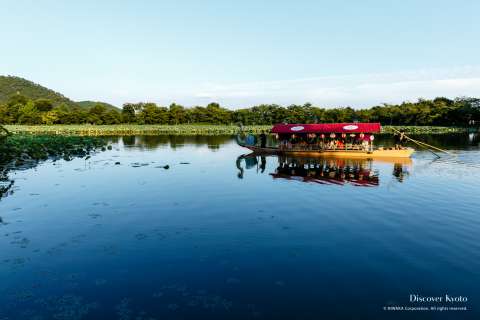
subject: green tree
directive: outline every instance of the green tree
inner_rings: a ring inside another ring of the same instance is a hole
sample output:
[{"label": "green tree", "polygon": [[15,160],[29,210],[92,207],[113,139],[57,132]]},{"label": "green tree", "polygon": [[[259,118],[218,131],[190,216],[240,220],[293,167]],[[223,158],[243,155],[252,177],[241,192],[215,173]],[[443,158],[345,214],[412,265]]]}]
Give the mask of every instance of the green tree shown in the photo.
[{"label": "green tree", "polygon": [[105,119],[104,118],[107,110],[106,109],[102,104],[96,104],[95,106],[91,108],[88,112],[88,119],[90,123],[95,124],[104,124]]},{"label": "green tree", "polygon": [[114,110],[110,110],[103,114],[102,119],[103,124],[117,124],[121,123],[122,117],[121,115],[118,111]]},{"label": "green tree", "polygon": [[50,125],[58,123],[60,118],[59,115],[59,113],[55,110],[50,110],[50,111],[42,113],[41,115],[42,123],[45,124]]},{"label": "green tree", "polygon": [[34,103],[36,109],[41,112],[45,112],[49,111],[53,109],[53,103],[51,100],[43,98],[39,98],[41,99],[36,99]]},{"label": "green tree", "polygon": [[129,103],[125,103],[123,106],[122,111],[122,121],[125,123],[135,123],[136,121],[136,117],[135,108],[133,104]]},{"label": "green tree", "polygon": [[168,123],[169,119],[169,116],[168,109],[163,107],[158,107],[156,104],[152,103],[146,103],[143,107],[143,109],[141,113],[141,116],[143,123],[148,124],[164,124]]},{"label": "green tree", "polygon": [[26,97],[18,93],[17,94],[10,96],[10,97],[7,101],[7,105],[11,106],[12,105],[18,104],[23,105],[27,104],[28,100]]},{"label": "green tree", "polygon": [[31,100],[24,105],[19,108],[18,113],[18,123],[23,124],[40,124],[42,120],[40,112],[36,109],[34,104]]},{"label": "green tree", "polygon": [[175,103],[172,103],[169,107],[169,124],[181,124],[186,122],[186,116],[187,114],[184,107]]}]

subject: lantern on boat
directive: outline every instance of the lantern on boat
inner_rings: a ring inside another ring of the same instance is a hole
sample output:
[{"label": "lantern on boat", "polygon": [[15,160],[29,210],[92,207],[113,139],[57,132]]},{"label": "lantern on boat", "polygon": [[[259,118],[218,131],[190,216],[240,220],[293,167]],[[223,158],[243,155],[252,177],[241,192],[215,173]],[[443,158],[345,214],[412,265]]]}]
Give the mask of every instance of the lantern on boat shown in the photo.
[{"label": "lantern on boat", "polygon": [[335,138],[336,137],[335,133],[331,133],[330,136],[330,138]]},{"label": "lantern on boat", "polygon": [[374,139],[374,135],[372,135],[374,134],[370,135],[370,140],[373,141]]},{"label": "lantern on boat", "polygon": [[346,138],[346,133],[342,133],[341,136],[342,138]]},{"label": "lantern on boat", "polygon": [[319,136],[323,139],[325,138],[325,135],[323,133]]},{"label": "lantern on boat", "polygon": [[359,136],[361,140],[362,139],[364,138],[364,134],[362,133],[361,132]]},{"label": "lantern on boat", "polygon": [[350,137],[354,138],[356,136],[353,132],[351,135],[350,133]]}]

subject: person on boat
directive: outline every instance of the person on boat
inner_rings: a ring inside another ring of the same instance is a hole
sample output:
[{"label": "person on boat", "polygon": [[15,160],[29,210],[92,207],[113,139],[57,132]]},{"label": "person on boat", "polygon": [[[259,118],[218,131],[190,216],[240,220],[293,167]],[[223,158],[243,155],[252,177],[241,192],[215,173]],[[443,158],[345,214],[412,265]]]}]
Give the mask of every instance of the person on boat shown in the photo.
[{"label": "person on boat", "polygon": [[261,135],[260,133],[260,140],[261,148],[266,148],[267,137],[265,133],[265,131],[262,131]]},{"label": "person on boat", "polygon": [[291,148],[294,148],[296,144],[298,141],[298,140],[295,134],[292,134],[289,140]]},{"label": "person on boat", "polygon": [[312,133],[308,135],[308,149],[311,150],[315,149],[317,144],[317,135],[314,133]]},{"label": "person on boat", "polygon": [[288,149],[289,140],[289,136],[285,134],[281,134],[279,135],[278,136],[279,141],[280,139],[279,148],[280,150],[284,150]]},{"label": "person on boat", "polygon": [[328,149],[335,150],[337,145],[337,140],[335,139],[331,139],[333,140],[330,140],[328,147]]},{"label": "person on boat", "polygon": [[338,149],[343,149],[345,148],[345,144],[344,143],[340,138],[337,142],[336,147]]},{"label": "person on boat", "polygon": [[362,141],[362,148],[364,151],[368,151],[369,149],[370,141],[369,139],[365,139],[365,137]]},{"label": "person on boat", "polygon": [[299,143],[299,148],[302,150],[307,150],[308,148],[308,144],[306,140],[306,137],[302,137],[300,142]]},{"label": "person on boat", "polygon": [[400,130],[400,132],[394,134],[395,145],[395,149],[398,150],[399,150],[403,149],[403,145],[404,145],[406,139],[405,136],[404,130]]},{"label": "person on boat", "polygon": [[249,133],[246,138],[246,144],[249,145],[254,146],[256,143],[256,138],[253,134]]},{"label": "person on boat", "polygon": [[398,133],[394,133],[393,137],[394,137],[395,150],[399,150],[400,148],[400,134]]},{"label": "person on boat", "polygon": [[404,145],[406,141],[406,138],[404,130],[402,130],[404,129],[400,130],[400,134],[399,137],[401,149],[404,149]]},{"label": "person on boat", "polygon": [[322,150],[326,148],[325,140],[325,136],[322,132],[322,134],[320,134],[320,136],[318,140],[318,146],[320,150]]}]

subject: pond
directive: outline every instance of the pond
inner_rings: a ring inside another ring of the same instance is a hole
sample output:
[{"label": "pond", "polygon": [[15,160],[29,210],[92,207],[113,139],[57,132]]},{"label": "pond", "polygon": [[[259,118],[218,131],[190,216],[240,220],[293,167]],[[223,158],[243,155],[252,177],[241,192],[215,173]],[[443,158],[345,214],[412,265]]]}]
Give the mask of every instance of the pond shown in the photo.
[{"label": "pond", "polygon": [[[243,156],[249,151],[236,145],[231,137],[171,137],[165,136],[109,137],[113,149],[95,154],[89,159],[46,161],[33,168],[9,172],[0,208],[0,319],[353,319],[437,319],[471,319],[480,317],[480,195],[480,152],[478,136],[470,135],[423,137],[424,141],[447,148],[455,155],[438,159],[428,151],[417,151],[411,161],[385,161]],[[414,308],[422,306],[459,307],[457,311],[391,311],[395,307]],[[422,302],[409,300],[447,295],[461,299],[457,302]]]}]

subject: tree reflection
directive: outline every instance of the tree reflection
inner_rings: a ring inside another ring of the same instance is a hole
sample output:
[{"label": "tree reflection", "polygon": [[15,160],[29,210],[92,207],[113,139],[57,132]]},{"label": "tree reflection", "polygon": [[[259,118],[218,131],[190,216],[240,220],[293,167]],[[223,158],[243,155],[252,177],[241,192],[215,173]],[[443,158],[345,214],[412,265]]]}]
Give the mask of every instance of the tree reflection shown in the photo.
[{"label": "tree reflection", "polygon": [[205,146],[212,150],[219,150],[221,146],[231,141],[231,136],[227,135],[213,136],[203,136],[197,135],[193,136],[181,135],[145,135],[141,136],[124,136],[121,138],[124,146],[129,147],[133,147],[147,150],[151,150],[167,146],[173,149],[183,148],[186,145]]},{"label": "tree reflection", "polygon": [[14,183],[15,182],[8,177],[8,172],[9,172],[8,168],[0,168],[0,200],[4,197],[8,195],[13,194],[13,190],[12,188]]}]

